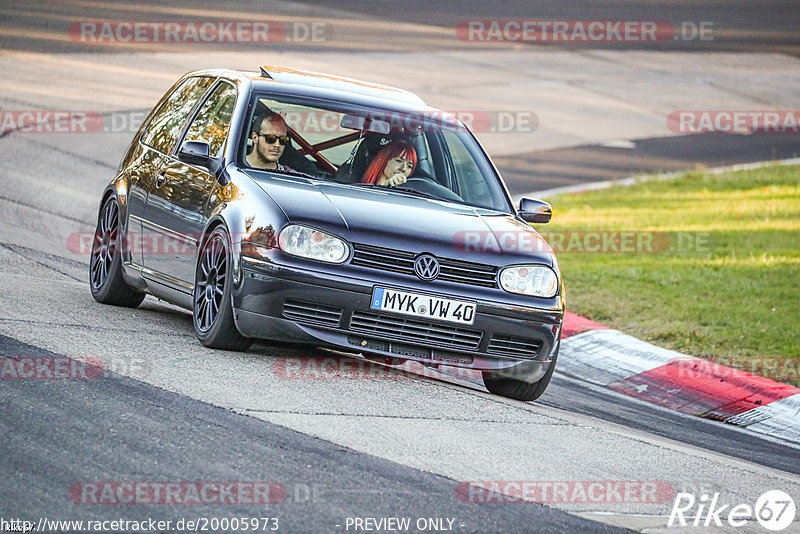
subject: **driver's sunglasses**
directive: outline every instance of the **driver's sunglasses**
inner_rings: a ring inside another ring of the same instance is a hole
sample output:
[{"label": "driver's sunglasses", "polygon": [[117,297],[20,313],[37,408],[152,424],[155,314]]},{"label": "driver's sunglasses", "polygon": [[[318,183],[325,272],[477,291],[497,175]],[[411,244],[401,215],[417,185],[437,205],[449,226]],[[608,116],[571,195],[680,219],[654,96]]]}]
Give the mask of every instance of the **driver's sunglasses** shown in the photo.
[{"label": "driver's sunglasses", "polygon": [[282,145],[286,145],[289,141],[290,137],[288,135],[284,135],[278,136],[279,135],[270,134],[256,133],[260,137],[264,137],[267,144],[273,144],[277,141]]}]

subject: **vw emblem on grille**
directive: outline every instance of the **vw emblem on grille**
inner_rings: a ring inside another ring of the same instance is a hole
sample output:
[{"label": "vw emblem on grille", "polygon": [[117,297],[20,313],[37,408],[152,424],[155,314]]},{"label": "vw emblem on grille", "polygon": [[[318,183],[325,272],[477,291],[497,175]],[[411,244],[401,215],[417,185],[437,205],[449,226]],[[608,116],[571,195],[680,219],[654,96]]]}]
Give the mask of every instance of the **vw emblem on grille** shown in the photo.
[{"label": "vw emblem on grille", "polygon": [[435,279],[439,276],[440,270],[440,266],[438,260],[432,255],[427,254],[417,257],[414,263],[414,270],[416,275],[421,279],[430,281]]}]

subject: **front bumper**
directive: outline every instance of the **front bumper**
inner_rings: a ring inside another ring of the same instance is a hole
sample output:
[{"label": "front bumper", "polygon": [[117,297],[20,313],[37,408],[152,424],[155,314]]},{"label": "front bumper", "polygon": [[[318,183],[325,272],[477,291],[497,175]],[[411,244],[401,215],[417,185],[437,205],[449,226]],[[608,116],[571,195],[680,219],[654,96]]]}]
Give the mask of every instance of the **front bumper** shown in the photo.
[{"label": "front bumper", "polygon": [[[241,282],[233,293],[234,318],[239,331],[247,337],[296,342],[333,347],[352,352],[415,360],[431,365],[446,365],[484,370],[515,369],[515,375],[519,380],[536,381],[545,374],[556,355],[563,316],[563,310],[542,310],[477,298],[466,285],[457,293],[446,294],[388,279],[364,279],[284,266],[276,263],[246,261],[242,262]],[[372,291],[376,285],[477,301],[474,324],[466,325],[414,318],[370,309]]]}]

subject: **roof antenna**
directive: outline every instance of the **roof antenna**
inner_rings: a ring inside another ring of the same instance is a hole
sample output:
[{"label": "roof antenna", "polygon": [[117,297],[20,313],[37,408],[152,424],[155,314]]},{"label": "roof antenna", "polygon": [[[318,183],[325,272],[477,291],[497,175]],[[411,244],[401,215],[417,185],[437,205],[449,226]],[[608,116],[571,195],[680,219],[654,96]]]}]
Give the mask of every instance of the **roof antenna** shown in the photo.
[{"label": "roof antenna", "polygon": [[260,68],[261,77],[269,78],[270,79],[274,79],[265,68],[266,67],[262,66]]}]

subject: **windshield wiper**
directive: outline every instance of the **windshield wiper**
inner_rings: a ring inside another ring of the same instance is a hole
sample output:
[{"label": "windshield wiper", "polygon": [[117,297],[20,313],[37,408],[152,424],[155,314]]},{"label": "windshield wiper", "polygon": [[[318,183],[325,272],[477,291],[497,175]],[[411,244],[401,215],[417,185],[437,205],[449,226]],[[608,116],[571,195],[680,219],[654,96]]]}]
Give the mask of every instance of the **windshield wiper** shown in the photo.
[{"label": "windshield wiper", "polygon": [[299,171],[293,169],[285,168],[285,166],[283,170],[275,169],[263,169],[269,172],[307,178],[312,179],[320,179],[320,177],[315,176]]},{"label": "windshield wiper", "polygon": [[441,200],[449,200],[449,199],[430,193],[423,192],[418,190],[406,187],[398,186],[394,186],[389,189],[393,190],[409,193],[414,195],[432,199]]},{"label": "windshield wiper", "polygon": [[380,186],[376,184],[370,183],[365,183],[361,182],[351,183],[339,182],[344,185],[348,185],[353,186],[367,188],[375,188],[388,189],[384,186]]},{"label": "windshield wiper", "polygon": [[447,198],[417,190],[412,188],[399,186],[386,186],[368,183],[353,183],[351,184],[346,184],[359,187],[379,189],[389,191],[394,191],[411,194],[417,196],[438,200],[449,200]]}]

